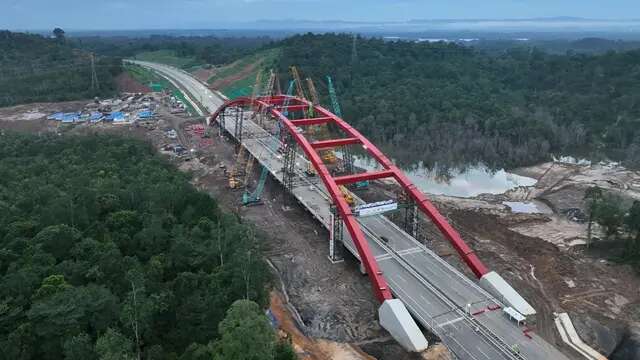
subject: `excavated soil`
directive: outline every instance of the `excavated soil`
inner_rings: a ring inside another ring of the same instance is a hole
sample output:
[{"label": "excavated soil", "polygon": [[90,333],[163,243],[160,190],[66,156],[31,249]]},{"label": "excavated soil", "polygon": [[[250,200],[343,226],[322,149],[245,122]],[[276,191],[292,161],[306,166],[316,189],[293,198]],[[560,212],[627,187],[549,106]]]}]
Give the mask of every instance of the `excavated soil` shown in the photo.
[{"label": "excavated soil", "polygon": [[133,93],[148,93],[152,90],[147,86],[141,83],[135,79],[127,72],[123,72],[116,77],[115,80],[117,88],[120,92]]}]

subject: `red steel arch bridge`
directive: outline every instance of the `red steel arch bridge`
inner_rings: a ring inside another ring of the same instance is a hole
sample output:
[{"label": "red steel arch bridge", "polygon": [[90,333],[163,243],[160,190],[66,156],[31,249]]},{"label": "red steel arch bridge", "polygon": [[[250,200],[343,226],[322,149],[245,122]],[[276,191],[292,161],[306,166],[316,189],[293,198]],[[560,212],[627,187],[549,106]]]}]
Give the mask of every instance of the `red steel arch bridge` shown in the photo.
[{"label": "red steel arch bridge", "polygon": [[[407,177],[378,148],[342,119],[329,111],[302,98],[280,95],[227,100],[187,73],[167,65],[127,60],[157,72],[182,90],[193,105],[213,114],[206,122],[235,140],[255,158],[328,229],[339,222],[346,228],[343,244],[361,263],[361,268],[369,277],[375,297],[382,303],[379,310],[379,322],[402,345],[409,350],[420,350],[428,345],[416,322],[436,334],[456,358],[476,360],[511,359],[568,359],[564,355],[525,326],[521,326],[502,313],[502,308],[511,307],[529,318],[536,313],[498,274],[488,269],[458,233]],[[378,179],[393,179],[402,190],[403,201],[431,221],[456,250],[462,260],[479,281],[471,280],[414,238],[414,229],[401,229],[383,215],[359,216],[344,196],[343,187],[354,183]],[[324,161],[322,154],[332,148],[348,149],[358,146],[379,164],[376,171],[335,173]],[[299,163],[309,163],[315,173],[313,180],[305,177]],[[336,136],[318,136],[313,131],[323,127],[331,127]],[[295,153],[295,148],[302,149],[305,159]],[[276,142],[283,152],[273,149]]]},{"label": "red steel arch bridge", "polygon": [[[399,168],[395,165],[373,144],[358,131],[343,120],[326,109],[301,98],[284,95],[254,98],[243,97],[227,102],[213,114],[212,119],[216,119],[228,107],[248,107],[258,113],[262,112],[267,113],[277,120],[288,133],[282,138],[289,137],[300,147],[315,169],[328,191],[340,217],[354,242],[363,265],[370,279],[374,294],[380,302],[393,298],[388,285],[372,253],[350,205],[346,201],[339,186],[357,183],[363,181],[391,178],[398,183],[415,204],[417,208],[433,222],[455,249],[473,273],[479,278],[487,274],[488,270],[475,253],[428,199],[407,177]],[[325,149],[354,145],[359,146],[378,163],[382,170],[334,177],[323,161],[319,151]],[[305,136],[304,127],[335,125],[343,132],[344,136],[340,138],[314,141]],[[290,115],[298,112],[315,115],[298,119],[289,119]]]}]

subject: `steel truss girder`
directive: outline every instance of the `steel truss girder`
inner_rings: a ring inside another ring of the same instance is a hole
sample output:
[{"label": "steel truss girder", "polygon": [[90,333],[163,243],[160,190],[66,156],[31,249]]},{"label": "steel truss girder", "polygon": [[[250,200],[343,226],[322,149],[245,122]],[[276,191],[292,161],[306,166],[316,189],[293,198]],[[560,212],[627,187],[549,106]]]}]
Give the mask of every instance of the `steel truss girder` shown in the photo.
[{"label": "steel truss girder", "polygon": [[333,178],[338,185],[345,185],[354,183],[362,181],[382,179],[385,178],[389,178],[394,176],[394,172],[387,170],[371,172],[366,172],[357,174],[347,175]]},{"label": "steel truss girder", "polygon": [[360,139],[353,137],[351,138],[335,139],[318,141],[310,143],[311,147],[314,149],[322,149],[333,148],[341,146],[349,145],[358,144],[360,143]]}]

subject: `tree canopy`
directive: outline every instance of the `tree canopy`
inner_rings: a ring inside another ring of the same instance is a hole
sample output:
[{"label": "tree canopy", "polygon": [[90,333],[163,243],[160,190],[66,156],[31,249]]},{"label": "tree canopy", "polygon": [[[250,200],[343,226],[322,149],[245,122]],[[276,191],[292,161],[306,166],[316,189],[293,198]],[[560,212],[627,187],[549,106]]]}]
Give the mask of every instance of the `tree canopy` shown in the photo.
[{"label": "tree canopy", "polygon": [[406,164],[414,164],[421,161],[428,165],[442,164],[463,165],[481,162],[494,167],[509,167],[526,165],[550,159],[550,155],[586,155],[598,158],[606,156],[636,167],[640,159],[640,130],[640,50],[593,55],[579,54],[554,55],[532,48],[514,48],[491,54],[453,43],[393,41],[358,37],[354,42],[352,36],[331,34],[318,35],[308,34],[290,37],[277,44],[283,49],[277,66],[282,79],[287,79],[290,65],[297,65],[306,77],[316,79],[316,85],[325,96],[324,103],[329,104],[323,82],[328,74],[333,77],[346,120],[392,153],[397,160]]},{"label": "tree canopy", "polygon": [[237,314],[245,308],[229,312],[235,316],[250,316],[261,327],[251,329],[254,338],[274,339],[273,331],[255,314],[267,301],[268,271],[260,255],[260,243],[253,230],[219,209],[214,200],[189,184],[188,178],[156,155],[150,145],[131,139],[101,136],[38,136],[7,134],[0,136],[0,348],[0,359],[200,359],[213,357],[210,342],[227,349],[226,339],[238,335],[221,322],[232,303],[239,299],[251,299],[250,314]]},{"label": "tree canopy", "polygon": [[50,102],[92,98],[96,96],[112,96],[117,88],[114,79],[122,70],[120,57],[98,57],[95,62],[95,69],[100,87],[92,90],[91,83],[91,61],[89,53],[72,47],[65,39],[63,30],[56,28],[54,32],[54,38],[48,38],[38,35],[0,31],[0,107],[33,102]]}]

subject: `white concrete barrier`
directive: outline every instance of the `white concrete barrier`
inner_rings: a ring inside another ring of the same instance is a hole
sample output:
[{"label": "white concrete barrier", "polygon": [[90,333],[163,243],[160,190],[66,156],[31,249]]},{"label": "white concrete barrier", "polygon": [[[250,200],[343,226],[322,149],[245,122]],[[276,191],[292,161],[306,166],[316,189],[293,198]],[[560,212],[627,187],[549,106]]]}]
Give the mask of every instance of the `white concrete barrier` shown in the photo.
[{"label": "white concrete barrier", "polygon": [[584,343],[577,333],[568,314],[566,313],[556,314],[554,321],[557,328],[563,341],[587,359],[592,360],[607,360],[607,358],[588,345]]},{"label": "white concrete barrier", "polygon": [[497,273],[495,271],[491,271],[483,276],[480,280],[479,283],[482,288],[494,296],[499,300],[514,309],[519,313],[523,315],[530,320],[535,316],[536,312],[534,308],[514,289]]},{"label": "white concrete barrier", "polygon": [[379,318],[381,326],[389,332],[395,340],[399,342],[407,351],[418,352],[427,349],[428,343],[422,332],[417,325],[409,313],[402,301],[398,299],[392,299],[390,300],[385,300],[379,309]]}]

